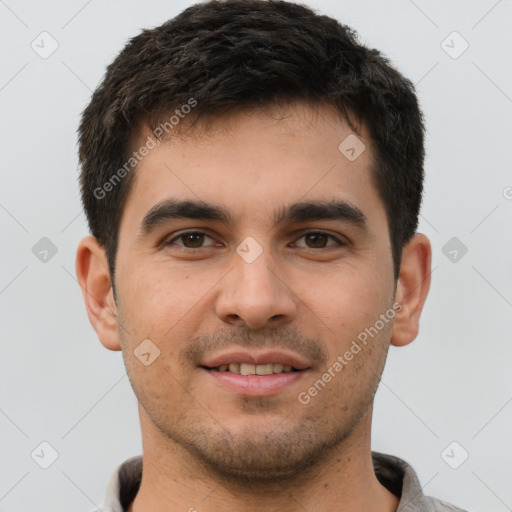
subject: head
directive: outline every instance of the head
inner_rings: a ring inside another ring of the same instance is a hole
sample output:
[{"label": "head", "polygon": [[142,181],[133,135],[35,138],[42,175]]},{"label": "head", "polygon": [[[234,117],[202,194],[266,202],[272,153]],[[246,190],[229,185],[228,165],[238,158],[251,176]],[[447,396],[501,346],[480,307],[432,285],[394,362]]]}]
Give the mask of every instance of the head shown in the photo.
[{"label": "head", "polygon": [[[353,30],[304,6],[281,1],[231,0],[196,4],[169,21],[132,39],[110,66],[82,116],[79,132],[82,199],[92,235],[80,243],[76,267],[91,320],[104,346],[113,350],[122,349],[127,371],[141,407],[141,419],[147,428],[219,473],[238,479],[288,478],[318,462],[320,455],[344,442],[364,423],[366,433],[371,406],[390,342],[400,346],[414,340],[429,283],[430,247],[426,238],[416,233],[423,186],[424,128],[413,86],[378,51],[362,46]],[[285,389],[264,394],[238,393],[218,381],[213,369],[231,349],[250,351],[252,356],[278,350],[277,361],[290,356],[302,370]],[[327,372],[332,376],[321,390],[307,391]],[[149,365],[142,364],[139,351],[156,356]]]}]

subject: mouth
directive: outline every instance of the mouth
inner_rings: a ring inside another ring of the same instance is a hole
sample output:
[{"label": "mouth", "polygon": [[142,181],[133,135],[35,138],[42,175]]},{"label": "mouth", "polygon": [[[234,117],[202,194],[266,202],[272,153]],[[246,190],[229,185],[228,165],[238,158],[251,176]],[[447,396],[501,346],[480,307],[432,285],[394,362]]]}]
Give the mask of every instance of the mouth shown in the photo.
[{"label": "mouth", "polygon": [[280,352],[252,353],[239,351],[220,355],[198,366],[218,385],[237,394],[247,396],[265,396],[276,395],[296,383],[310,373],[311,367],[310,363],[295,354]]},{"label": "mouth", "polygon": [[219,366],[210,368],[205,366],[203,368],[220,372],[226,372],[234,374],[247,376],[252,375],[264,376],[276,374],[296,372],[300,370],[289,365],[284,365],[280,363],[260,364],[256,365],[247,363],[230,363],[228,364],[223,364]]}]

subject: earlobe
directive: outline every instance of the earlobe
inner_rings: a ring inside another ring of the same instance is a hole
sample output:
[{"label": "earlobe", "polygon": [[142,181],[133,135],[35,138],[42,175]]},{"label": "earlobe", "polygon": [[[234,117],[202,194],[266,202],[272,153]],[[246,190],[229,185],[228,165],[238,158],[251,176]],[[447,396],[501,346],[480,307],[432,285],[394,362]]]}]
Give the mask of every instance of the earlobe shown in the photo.
[{"label": "earlobe", "polygon": [[422,234],[416,234],[403,248],[400,272],[395,295],[395,301],[401,305],[395,317],[391,339],[391,344],[397,346],[403,346],[412,342],[418,334],[420,316],[430,287],[431,275],[431,246],[428,238]]},{"label": "earlobe", "polygon": [[79,243],[76,258],[76,273],[81,288],[89,319],[101,342],[107,349],[115,351],[121,350],[118,328],[117,315],[117,309],[113,298],[112,287],[105,250],[94,237],[88,236]]}]

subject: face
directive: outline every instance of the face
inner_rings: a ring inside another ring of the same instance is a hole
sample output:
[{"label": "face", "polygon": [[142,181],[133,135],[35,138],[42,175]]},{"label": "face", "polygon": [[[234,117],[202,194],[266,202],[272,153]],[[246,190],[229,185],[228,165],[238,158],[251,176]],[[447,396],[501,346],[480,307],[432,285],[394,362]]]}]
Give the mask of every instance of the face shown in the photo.
[{"label": "face", "polygon": [[353,161],[337,148],[352,131],[332,110],[323,107],[317,114],[307,106],[296,106],[281,116],[271,112],[237,113],[215,121],[207,132],[159,143],[140,163],[121,219],[115,278],[119,326],[118,333],[129,378],[138,399],[143,420],[166,443],[172,443],[215,472],[240,481],[285,480],[312,466],[356,432],[368,415],[385,359],[391,335],[395,286],[388,227],[384,207],[371,180],[372,145],[363,129],[359,138],[367,148]]}]

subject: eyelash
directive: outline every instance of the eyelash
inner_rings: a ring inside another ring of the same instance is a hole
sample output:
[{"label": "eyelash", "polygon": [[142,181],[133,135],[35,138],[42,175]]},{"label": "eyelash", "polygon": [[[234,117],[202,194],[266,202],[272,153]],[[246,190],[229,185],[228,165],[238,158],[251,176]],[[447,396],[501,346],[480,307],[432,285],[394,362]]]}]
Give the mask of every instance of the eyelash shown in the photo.
[{"label": "eyelash", "polygon": [[[302,234],[296,241],[301,239],[309,235],[324,235],[331,239],[335,241],[337,246],[340,247],[348,244],[344,242],[337,237],[328,232],[323,231],[319,230],[309,231]],[[204,232],[200,231],[184,231],[163,243],[164,246],[169,246],[174,245],[175,241],[180,239],[185,236],[193,234],[196,235],[203,235],[213,240],[213,237]],[[187,247],[183,245],[180,245],[181,248],[192,251],[205,248],[205,246],[194,248]],[[313,250],[326,249],[334,245],[327,245],[327,246],[318,248],[306,247],[300,247],[302,248],[311,249]]]}]

